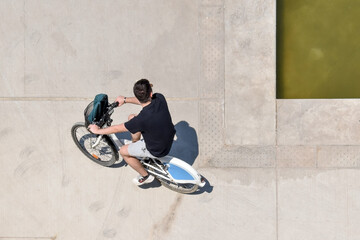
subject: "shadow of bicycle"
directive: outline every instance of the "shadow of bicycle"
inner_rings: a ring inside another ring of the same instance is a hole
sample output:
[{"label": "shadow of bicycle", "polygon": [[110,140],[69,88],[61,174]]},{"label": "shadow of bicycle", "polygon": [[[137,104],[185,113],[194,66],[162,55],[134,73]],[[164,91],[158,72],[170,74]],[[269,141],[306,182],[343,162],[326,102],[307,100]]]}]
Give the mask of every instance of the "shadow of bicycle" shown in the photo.
[{"label": "shadow of bicycle", "polygon": [[[189,123],[185,121],[181,121],[175,125],[176,133],[174,143],[173,141],[172,147],[168,155],[178,158],[191,165],[193,165],[199,153],[199,149],[197,136],[196,132],[194,128],[190,127]],[[122,139],[126,139],[131,140],[131,135],[128,131],[124,133],[116,133],[117,138]],[[111,167],[116,168],[126,165],[126,162],[120,160]]]},{"label": "shadow of bicycle", "polygon": [[[198,139],[197,134],[195,129],[190,126],[188,122],[184,121],[180,121],[175,125],[176,133],[176,138],[173,143],[169,155],[180,159],[191,165],[193,165],[195,161],[199,154],[199,150]],[[189,195],[194,195],[201,194],[205,192],[210,193],[213,191],[213,187],[210,183],[208,179],[203,176],[206,183],[204,187],[200,188],[195,192]]]}]

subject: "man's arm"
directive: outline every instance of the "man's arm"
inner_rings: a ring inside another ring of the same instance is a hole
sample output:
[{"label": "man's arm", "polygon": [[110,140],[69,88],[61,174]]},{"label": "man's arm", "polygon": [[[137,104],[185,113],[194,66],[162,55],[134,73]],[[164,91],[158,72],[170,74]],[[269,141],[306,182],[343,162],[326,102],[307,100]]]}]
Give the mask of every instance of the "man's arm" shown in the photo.
[{"label": "man's arm", "polygon": [[96,125],[93,124],[89,125],[88,129],[93,133],[95,134],[104,135],[112,134],[113,133],[126,132],[128,131],[125,126],[123,122],[122,124],[116,125],[111,126],[107,128],[101,129]]},{"label": "man's arm", "polygon": [[119,102],[119,106],[120,106],[126,103],[130,103],[138,105],[142,105],[141,104],[139,101],[136,97],[130,97],[118,96],[116,99],[117,102]]}]

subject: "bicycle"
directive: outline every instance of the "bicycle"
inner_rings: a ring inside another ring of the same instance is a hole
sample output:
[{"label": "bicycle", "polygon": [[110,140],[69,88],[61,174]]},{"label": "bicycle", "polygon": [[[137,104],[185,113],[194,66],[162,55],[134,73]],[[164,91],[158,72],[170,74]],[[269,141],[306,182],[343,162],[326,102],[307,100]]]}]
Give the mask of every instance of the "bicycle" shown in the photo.
[{"label": "bicycle", "polygon": [[[166,156],[159,158],[149,158],[139,159],[139,160],[146,170],[156,178],[163,186],[176,192],[188,194],[197,191],[199,187],[204,187],[206,183],[205,180],[193,167],[182,160],[171,156]],[[126,143],[125,139],[121,141],[115,134],[103,135],[97,135],[90,132],[87,127],[90,123],[87,117],[93,109],[94,102],[91,102],[86,108],[84,112],[85,122],[78,122],[73,125],[71,129],[71,135],[76,145],[81,151],[87,157],[96,163],[106,167],[109,167],[115,164],[119,159],[119,154],[118,150]],[[92,122],[102,128],[105,128],[111,126],[112,122],[111,116],[118,105],[118,101],[106,106],[106,110],[98,121]]]}]

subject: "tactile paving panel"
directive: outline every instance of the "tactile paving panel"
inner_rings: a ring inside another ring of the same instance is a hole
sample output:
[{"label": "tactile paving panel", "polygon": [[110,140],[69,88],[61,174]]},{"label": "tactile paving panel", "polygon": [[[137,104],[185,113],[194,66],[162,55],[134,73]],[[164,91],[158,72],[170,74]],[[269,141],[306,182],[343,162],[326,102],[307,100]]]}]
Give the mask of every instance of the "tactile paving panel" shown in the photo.
[{"label": "tactile paving panel", "polygon": [[214,101],[200,101],[200,129],[199,140],[200,152],[202,159],[208,160],[213,157],[215,153],[223,148],[224,141],[223,140],[223,119],[222,108],[221,103]]},{"label": "tactile paving panel", "polygon": [[208,161],[218,151],[223,147],[224,141],[223,137],[224,123],[224,91],[225,87],[224,80],[224,0],[203,0],[200,5],[199,20],[199,25],[201,56],[201,75],[199,83],[199,95],[200,99],[199,108],[200,112],[199,143],[201,159]]},{"label": "tactile paving panel", "polygon": [[317,151],[318,153],[317,159],[318,163],[318,167],[354,167],[360,167],[360,146],[319,146]]},{"label": "tactile paving panel", "polygon": [[275,147],[271,146],[237,146],[235,147],[225,147],[220,153],[220,151],[215,154],[209,162],[211,166],[220,167],[259,167],[268,168],[275,167],[275,158],[276,154]]},{"label": "tactile paving panel", "polygon": [[294,167],[316,167],[316,147],[312,146],[278,146],[277,149],[276,153],[277,167],[289,168]]},{"label": "tactile paving panel", "polygon": [[[224,33],[224,8],[223,1],[210,1],[218,3],[215,5],[206,5],[202,4],[200,8],[199,18],[200,28],[201,65],[201,80],[199,84],[200,86],[200,98],[211,98],[224,99]],[[210,2],[209,0],[204,2]]]}]

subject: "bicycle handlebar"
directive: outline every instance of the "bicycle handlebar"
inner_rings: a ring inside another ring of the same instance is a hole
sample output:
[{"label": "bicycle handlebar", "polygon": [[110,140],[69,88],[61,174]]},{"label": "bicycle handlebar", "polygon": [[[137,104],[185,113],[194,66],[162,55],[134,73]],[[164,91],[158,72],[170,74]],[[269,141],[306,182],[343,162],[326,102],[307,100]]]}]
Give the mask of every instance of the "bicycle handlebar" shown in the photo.
[{"label": "bicycle handlebar", "polygon": [[113,108],[115,108],[119,106],[119,102],[116,101],[114,102],[111,104],[110,105],[109,109],[110,107],[112,111]]},{"label": "bicycle handlebar", "polygon": [[101,118],[98,123],[96,123],[97,126],[102,127],[108,119],[108,118],[110,115],[109,113],[115,108],[119,106],[119,102],[116,101],[109,105],[107,110],[106,113],[105,112]]}]

